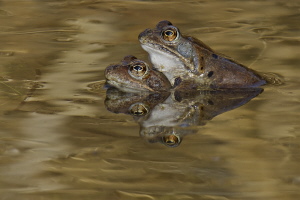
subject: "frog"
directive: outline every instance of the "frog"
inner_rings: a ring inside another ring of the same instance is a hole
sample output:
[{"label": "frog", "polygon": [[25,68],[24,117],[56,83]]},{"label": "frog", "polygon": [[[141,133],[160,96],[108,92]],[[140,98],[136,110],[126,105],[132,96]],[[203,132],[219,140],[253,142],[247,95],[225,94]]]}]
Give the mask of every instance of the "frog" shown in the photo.
[{"label": "frog", "polygon": [[149,58],[155,69],[164,73],[174,88],[182,83],[186,86],[192,85],[195,88],[209,88],[216,89],[239,88],[246,88],[259,87],[266,84],[267,82],[263,76],[258,72],[245,66],[222,54],[218,53],[201,41],[193,37],[182,35],[179,29],[169,21],[163,20],[158,23],[154,29],[146,29],[139,34],[138,38],[143,49],[149,54]]},{"label": "frog", "polygon": [[147,62],[137,59],[135,56],[129,55],[124,57],[120,64],[112,65],[108,66],[105,70],[105,74],[106,80],[107,85],[115,87],[124,92],[163,92],[167,91],[171,88],[171,84],[164,74],[156,70],[151,68]]}]

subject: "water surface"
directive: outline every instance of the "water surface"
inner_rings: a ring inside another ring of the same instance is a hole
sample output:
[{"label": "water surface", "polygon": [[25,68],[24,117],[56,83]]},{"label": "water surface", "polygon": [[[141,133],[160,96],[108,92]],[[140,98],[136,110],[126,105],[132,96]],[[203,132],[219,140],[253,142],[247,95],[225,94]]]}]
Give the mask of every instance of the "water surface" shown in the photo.
[{"label": "water surface", "polygon": [[[299,199],[300,193],[299,149],[300,145],[299,69],[300,57],[299,37],[300,3],[293,1],[111,1],[37,1],[31,0],[25,1],[5,0],[0,2],[0,127],[0,195],[1,199],[183,199],[282,199],[286,200]],[[132,116],[108,111],[105,106],[106,90],[102,87],[104,83],[104,68],[110,64],[117,63],[126,55],[132,54],[141,59],[147,59],[147,55],[138,44],[137,35],[146,28],[154,27],[157,22],[166,18],[174,23],[184,33],[199,38],[215,50],[232,57],[236,60],[258,71],[278,73],[285,78],[285,84],[281,86],[264,86],[264,92],[243,106],[218,115],[201,125],[194,127],[192,134],[186,134],[178,147],[170,148],[158,142],[151,144],[139,135],[140,126]]]}]

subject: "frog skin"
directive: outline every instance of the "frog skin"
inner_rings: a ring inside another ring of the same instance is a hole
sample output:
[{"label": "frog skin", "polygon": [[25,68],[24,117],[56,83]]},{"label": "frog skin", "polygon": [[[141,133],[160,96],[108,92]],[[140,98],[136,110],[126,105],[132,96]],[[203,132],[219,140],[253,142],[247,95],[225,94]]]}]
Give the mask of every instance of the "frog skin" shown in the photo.
[{"label": "frog skin", "polygon": [[266,83],[262,76],[257,72],[242,65],[226,57],[215,52],[209,47],[199,40],[195,38],[182,35],[177,27],[173,26],[171,22],[165,20],[158,23],[155,29],[145,29],[138,37],[143,49],[149,53],[149,58],[153,65],[153,67],[165,74],[173,86],[179,85],[182,81],[188,84],[190,83],[199,88],[211,88],[215,89],[222,88],[243,88],[258,87]]},{"label": "frog skin", "polygon": [[139,60],[133,56],[126,56],[121,62],[121,64],[108,66],[105,71],[105,75],[108,84],[117,88],[125,92],[141,92],[145,91],[152,92],[157,92],[168,91],[171,87],[170,83],[163,73],[151,69],[147,63],[141,60]]}]

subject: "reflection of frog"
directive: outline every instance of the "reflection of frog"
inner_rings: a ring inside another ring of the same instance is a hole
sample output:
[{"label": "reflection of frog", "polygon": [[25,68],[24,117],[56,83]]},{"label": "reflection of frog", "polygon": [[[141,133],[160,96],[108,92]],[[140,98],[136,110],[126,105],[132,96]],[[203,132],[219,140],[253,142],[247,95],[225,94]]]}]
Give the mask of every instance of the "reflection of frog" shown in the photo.
[{"label": "reflection of frog", "polygon": [[137,120],[144,117],[158,104],[165,101],[167,97],[171,94],[169,92],[151,93],[127,93],[119,90],[115,88],[109,88],[106,92],[105,106],[109,111],[117,114],[120,113],[128,114],[134,116],[136,120]]},{"label": "reflection of frog", "polygon": [[108,84],[113,86],[123,91],[128,92],[134,92],[145,91],[156,92],[167,91],[171,86],[168,80],[162,73],[155,70],[150,69],[147,63],[143,61],[139,60],[133,56],[126,56],[122,61],[121,65],[112,65],[107,67],[105,71],[105,75]]},{"label": "reflection of frog", "polygon": [[160,142],[171,147],[176,147],[182,142],[182,138],[186,135],[192,134],[197,132],[199,128],[198,126],[203,126],[211,119],[220,114],[231,110],[243,105],[262,92],[262,88],[254,88],[249,89],[210,91],[201,91],[195,90],[191,91],[183,90],[175,90],[170,93],[138,93],[132,94],[120,92],[116,89],[112,91],[108,89],[105,104],[108,110],[115,113],[123,113],[132,115],[136,121],[140,124],[140,135],[146,140],[150,142]]},{"label": "reflection of frog", "polygon": [[257,87],[266,83],[262,76],[256,72],[217,53],[200,41],[192,37],[186,37],[182,35],[177,27],[173,26],[171,22],[167,21],[162,21],[157,24],[156,29],[147,29],[139,35],[139,39],[144,50],[146,50],[149,54],[150,59],[154,67],[165,74],[173,85],[177,85],[184,81],[190,82],[199,88],[242,88]]}]

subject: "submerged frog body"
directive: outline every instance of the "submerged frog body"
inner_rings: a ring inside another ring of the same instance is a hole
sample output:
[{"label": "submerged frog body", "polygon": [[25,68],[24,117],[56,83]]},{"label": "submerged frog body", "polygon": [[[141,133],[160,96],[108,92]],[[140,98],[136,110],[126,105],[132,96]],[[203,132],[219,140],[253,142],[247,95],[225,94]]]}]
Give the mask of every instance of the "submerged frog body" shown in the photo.
[{"label": "submerged frog body", "polygon": [[140,91],[157,92],[168,91],[171,87],[171,85],[167,78],[160,71],[152,70],[146,62],[139,60],[133,56],[126,56],[122,61],[122,63],[118,65],[112,65],[107,67],[105,71],[105,75],[108,84],[117,88],[122,91],[127,92],[142,92]]},{"label": "submerged frog body", "polygon": [[257,87],[267,83],[260,74],[238,63],[215,52],[209,47],[202,42],[192,37],[187,37],[182,35],[177,27],[173,26],[171,22],[167,21],[160,21],[154,29],[147,29],[139,34],[139,40],[143,49],[149,53],[149,57],[154,67],[165,74],[174,87],[183,81],[186,83],[190,83],[199,88],[242,88]]}]

